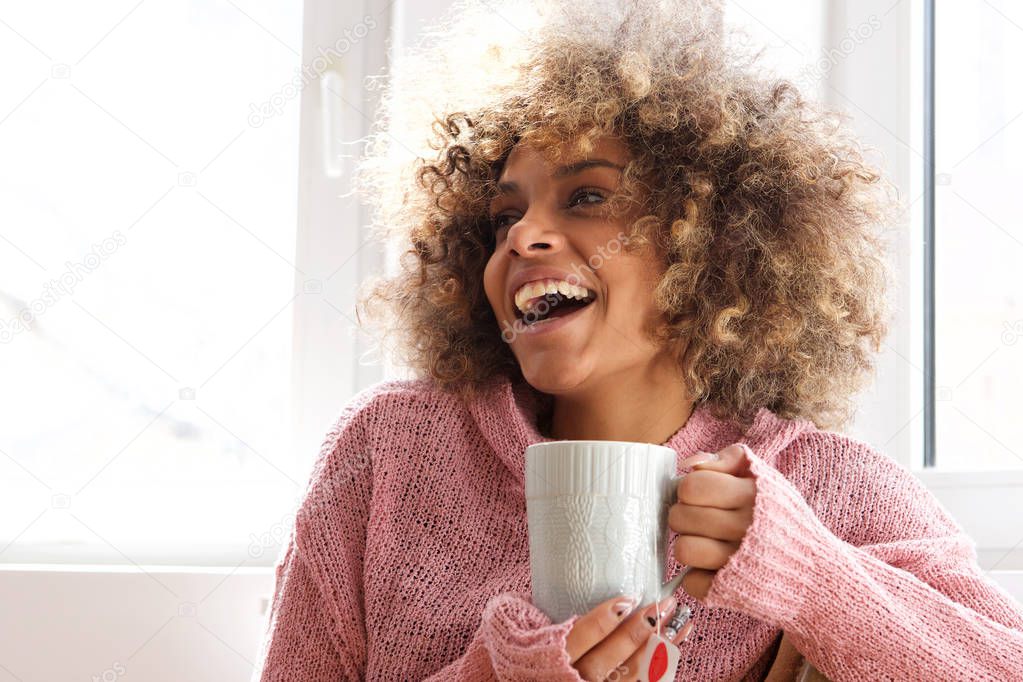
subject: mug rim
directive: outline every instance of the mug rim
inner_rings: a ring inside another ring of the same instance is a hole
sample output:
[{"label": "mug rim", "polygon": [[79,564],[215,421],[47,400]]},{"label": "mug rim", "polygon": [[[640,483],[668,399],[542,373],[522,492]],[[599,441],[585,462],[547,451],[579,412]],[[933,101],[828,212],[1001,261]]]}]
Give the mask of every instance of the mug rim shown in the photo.
[{"label": "mug rim", "polygon": [[590,445],[594,444],[599,445],[610,444],[640,446],[650,446],[674,451],[674,449],[666,445],[637,441],[603,440],[584,440],[566,439],[564,440],[554,440],[535,443],[528,445],[527,449],[535,447],[541,447],[565,444],[581,444]]}]

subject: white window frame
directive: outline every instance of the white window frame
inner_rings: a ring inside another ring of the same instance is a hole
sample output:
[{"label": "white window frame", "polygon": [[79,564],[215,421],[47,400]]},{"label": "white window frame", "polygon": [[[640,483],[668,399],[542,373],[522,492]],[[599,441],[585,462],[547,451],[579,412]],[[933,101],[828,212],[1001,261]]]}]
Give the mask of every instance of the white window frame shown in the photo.
[{"label": "white window frame", "polygon": [[901,196],[914,205],[893,241],[899,282],[893,299],[898,313],[883,353],[879,356],[876,383],[861,399],[861,411],[850,434],[865,440],[914,473],[938,499],[977,544],[979,564],[987,570],[1023,570],[1023,517],[1018,500],[1023,493],[1023,470],[948,472],[924,467],[922,395],[923,378],[915,350],[921,347],[923,325],[916,312],[920,307],[922,274],[918,265],[922,231],[922,213],[914,199],[921,194],[923,165],[917,152],[922,146],[919,121],[921,92],[912,90],[914,69],[922,69],[923,0],[857,0],[835,0],[826,4],[826,45],[841,52],[841,41],[872,15],[882,19],[882,28],[857,46],[828,72],[827,103],[850,112],[862,140],[882,151]]},{"label": "white window frame", "polygon": [[[295,261],[300,271],[319,274],[307,280],[296,276],[294,309],[293,416],[295,443],[289,467],[303,481],[332,422],[353,393],[386,377],[403,374],[402,368],[370,362],[371,342],[356,328],[353,309],[355,290],[367,275],[392,267],[397,254],[366,243],[367,209],[351,191],[351,174],[374,115],[378,91],[364,87],[366,75],[383,73],[388,56],[385,48],[399,49],[410,40],[422,20],[435,20],[450,4],[449,0],[408,1],[368,0],[340,3],[306,0],[303,22],[303,65],[334,47],[340,57],[330,66],[327,87],[317,79],[302,90],[297,241]],[[1015,500],[1023,491],[1023,471],[946,472],[923,469],[920,371],[912,359],[920,327],[910,314],[919,288],[915,286],[912,259],[919,232],[917,214],[898,229],[894,257],[899,278],[894,302],[900,312],[878,362],[876,381],[860,399],[860,410],[848,433],[877,447],[919,477],[976,542],[981,565],[1004,569],[1023,569],[1023,517]],[[910,69],[919,68],[921,0],[893,3],[888,0],[834,0],[823,13],[823,45],[841,55],[826,72],[825,102],[849,111],[863,140],[883,152],[888,172],[906,197],[918,194],[920,163],[911,149],[914,126]],[[220,546],[208,548],[155,546],[122,548],[131,558],[99,546],[72,553],[65,547],[34,547],[28,554],[13,546],[7,550],[22,563],[134,563],[158,565],[271,566],[275,558],[273,547],[253,559],[246,546]],[[841,40],[872,15],[883,18],[882,28],[845,55]],[[328,169],[327,153],[343,154],[338,165]],[[363,34],[356,29],[372,16],[376,27]]]},{"label": "white window frame", "polygon": [[[325,71],[334,74],[332,96],[316,77],[301,88],[296,246],[296,274],[293,307],[292,405],[292,443],[289,456],[277,463],[304,487],[323,439],[341,409],[356,391],[383,378],[383,368],[360,360],[370,350],[365,336],[356,333],[352,305],[357,284],[383,261],[377,248],[365,244],[366,209],[350,188],[352,166],[362,149],[360,141],[368,133],[377,93],[364,88],[365,76],[383,71],[395,4],[387,0],[353,0],[341,3],[304,0],[302,63],[304,73],[319,72],[320,63],[313,60],[325,54],[335,58]],[[115,541],[112,545],[101,538],[87,544],[45,543],[27,544],[15,538],[3,553],[6,568],[64,565],[116,566],[270,567],[275,563],[292,509],[281,509],[282,520],[259,539],[258,552],[253,552],[253,540],[211,544]],[[245,514],[246,504],[258,504],[258,486],[241,497],[246,502],[224,513]],[[345,155],[328,170],[327,154]],[[369,16],[374,28],[363,32]],[[337,140],[328,147],[326,138]],[[311,273],[307,279],[297,272]]]},{"label": "white window frame", "polygon": [[[303,64],[311,64],[320,53],[334,48],[341,56],[324,72],[324,76],[304,89],[301,96],[301,126],[299,180],[299,207],[296,264],[301,271],[323,273],[322,279],[296,280],[296,289],[323,293],[296,298],[293,366],[294,424],[298,440],[295,450],[299,465],[307,469],[338,412],[355,392],[382,379],[384,368],[365,359],[371,347],[368,339],[357,330],[354,309],[356,287],[370,274],[379,271],[385,261],[377,245],[367,242],[368,211],[364,203],[351,190],[352,173],[373,119],[379,92],[365,88],[366,76],[383,72],[396,3],[386,0],[355,0],[341,3],[305,0]],[[377,25],[359,38],[368,16]],[[328,158],[335,160],[341,155],[339,166],[328,169]],[[344,33],[353,38],[344,43]]]}]

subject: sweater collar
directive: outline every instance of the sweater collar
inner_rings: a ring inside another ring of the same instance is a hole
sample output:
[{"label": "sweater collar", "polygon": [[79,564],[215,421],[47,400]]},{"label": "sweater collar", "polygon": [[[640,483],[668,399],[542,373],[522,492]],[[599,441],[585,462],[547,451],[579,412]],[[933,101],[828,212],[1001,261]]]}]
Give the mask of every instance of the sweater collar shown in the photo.
[{"label": "sweater collar", "polygon": [[[525,448],[533,443],[550,442],[558,439],[544,437],[537,428],[537,415],[542,408],[548,405],[551,397],[538,391],[524,381],[513,381],[503,376],[477,393],[468,404],[469,410],[484,438],[518,481],[524,481]],[[686,423],[662,444],[676,450],[677,462],[699,451],[717,451],[734,442],[746,443],[756,454],[770,464],[774,463],[781,451],[802,434],[817,428],[807,419],[782,419],[766,408],[760,408],[745,434],[736,426],[714,416],[705,402],[693,410]]]}]

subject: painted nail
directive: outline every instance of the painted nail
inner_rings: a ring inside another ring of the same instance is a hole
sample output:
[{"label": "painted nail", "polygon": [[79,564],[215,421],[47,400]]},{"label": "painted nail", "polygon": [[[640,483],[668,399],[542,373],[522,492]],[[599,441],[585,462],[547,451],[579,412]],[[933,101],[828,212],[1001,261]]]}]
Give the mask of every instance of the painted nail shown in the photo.
[{"label": "painted nail", "polygon": [[648,623],[651,627],[655,627],[659,619],[658,615],[662,618],[669,613],[675,606],[677,602],[674,596],[670,596],[666,601],[662,601],[658,604],[651,604],[647,609],[644,615]]},{"label": "painted nail", "polygon": [[621,618],[628,614],[635,606],[638,600],[635,596],[631,596],[615,601],[612,605],[612,611],[617,618]]},{"label": "painted nail", "polygon": [[681,461],[681,465],[684,467],[690,467],[702,463],[720,460],[720,456],[715,453],[709,453],[700,451]]},{"label": "painted nail", "polygon": [[687,566],[674,578],[671,579],[663,588],[661,592],[661,597],[662,599],[674,594],[682,583],[685,576],[691,569],[691,567]]}]

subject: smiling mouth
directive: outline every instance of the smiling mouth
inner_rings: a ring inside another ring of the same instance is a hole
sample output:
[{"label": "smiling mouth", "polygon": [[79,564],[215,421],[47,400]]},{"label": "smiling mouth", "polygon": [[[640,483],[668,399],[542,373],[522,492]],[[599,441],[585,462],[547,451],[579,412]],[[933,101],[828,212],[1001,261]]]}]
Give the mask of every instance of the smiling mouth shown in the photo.
[{"label": "smiling mouth", "polygon": [[596,296],[592,290],[581,286],[559,287],[556,280],[551,287],[542,282],[537,282],[531,285],[527,284],[516,293],[515,310],[517,319],[529,326],[539,322],[569,315],[590,305],[596,300]]}]

